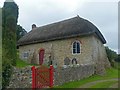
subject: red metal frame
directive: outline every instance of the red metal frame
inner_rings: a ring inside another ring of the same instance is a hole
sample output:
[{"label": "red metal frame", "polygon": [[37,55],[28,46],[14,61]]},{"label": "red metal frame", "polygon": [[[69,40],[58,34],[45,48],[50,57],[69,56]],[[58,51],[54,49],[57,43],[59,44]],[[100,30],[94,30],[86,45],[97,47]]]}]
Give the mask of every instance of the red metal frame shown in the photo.
[{"label": "red metal frame", "polygon": [[42,67],[37,67],[37,69],[34,65],[32,68],[32,86],[33,90],[35,88],[43,88],[49,86],[51,89],[53,86],[53,74],[54,76],[53,71],[53,67],[54,66],[50,65],[50,68],[43,67],[41,66]]},{"label": "red metal frame", "polygon": [[49,79],[50,77],[50,83],[49,87],[53,87],[53,67],[54,66],[50,65],[50,70],[49,68],[50,75]]},{"label": "red metal frame", "polygon": [[32,88],[35,88],[36,84],[35,86],[35,66],[33,66],[32,69]]}]

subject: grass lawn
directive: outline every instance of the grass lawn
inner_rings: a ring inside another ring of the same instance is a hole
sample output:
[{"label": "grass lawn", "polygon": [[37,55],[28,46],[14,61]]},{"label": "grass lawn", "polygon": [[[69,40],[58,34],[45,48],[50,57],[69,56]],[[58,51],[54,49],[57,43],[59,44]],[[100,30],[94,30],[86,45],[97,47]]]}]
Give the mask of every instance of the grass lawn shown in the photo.
[{"label": "grass lawn", "polygon": [[114,78],[118,78],[118,70],[113,68],[109,68],[111,69],[107,69],[107,72],[105,76],[94,75],[88,78],[77,81],[72,81],[74,82],[65,83],[64,85],[58,86],[53,87],[55,88],[77,88],[84,84],[86,84],[86,83],[95,81],[100,80],[110,79]]},{"label": "grass lawn", "polygon": [[109,86],[110,86],[118,82],[119,81],[110,81],[108,82],[107,80],[106,82],[96,83],[98,84],[94,85],[91,87],[89,88],[109,88]]},{"label": "grass lawn", "polygon": [[38,66],[35,64],[29,64],[26,62],[22,60],[18,59],[16,62],[16,67],[21,68],[28,66]]},{"label": "grass lawn", "polygon": [[28,64],[26,60],[21,60],[19,57],[19,51],[17,49],[17,58],[16,63],[16,67],[21,68],[28,66],[38,66],[34,64]]},{"label": "grass lawn", "polygon": [[28,63],[19,59],[16,61],[16,67],[24,67],[30,64],[28,64]]}]

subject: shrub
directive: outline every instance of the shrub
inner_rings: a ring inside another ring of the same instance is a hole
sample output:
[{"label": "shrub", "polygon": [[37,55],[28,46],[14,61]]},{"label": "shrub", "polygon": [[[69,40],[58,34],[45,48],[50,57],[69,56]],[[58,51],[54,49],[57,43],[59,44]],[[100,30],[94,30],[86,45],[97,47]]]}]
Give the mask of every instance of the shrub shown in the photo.
[{"label": "shrub", "polygon": [[114,67],[114,62],[117,57],[118,56],[116,52],[112,50],[107,47],[105,47],[107,55],[108,58],[112,67]]}]

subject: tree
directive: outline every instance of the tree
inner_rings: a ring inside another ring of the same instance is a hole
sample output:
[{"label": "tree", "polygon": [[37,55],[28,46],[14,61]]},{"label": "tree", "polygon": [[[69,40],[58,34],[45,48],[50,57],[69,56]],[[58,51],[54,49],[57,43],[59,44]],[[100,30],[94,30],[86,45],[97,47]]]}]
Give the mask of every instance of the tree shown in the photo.
[{"label": "tree", "polygon": [[120,54],[118,54],[117,59],[116,57],[115,61],[120,63]]},{"label": "tree", "polygon": [[111,64],[112,67],[114,64],[114,62],[117,57],[117,53],[116,52],[112,50],[107,47],[105,47],[107,55],[108,58]]},{"label": "tree", "polygon": [[18,25],[17,26],[17,33],[16,31],[17,37],[17,41],[22,37],[27,34],[27,32],[22,26]]},{"label": "tree", "polygon": [[6,0],[4,3],[4,5],[2,9],[2,87],[3,89],[6,88],[6,87],[9,83],[10,78],[12,71],[12,66],[15,66],[16,64],[17,53],[16,46],[16,30],[18,15],[18,7],[16,3],[14,2],[10,2],[13,0]]}]

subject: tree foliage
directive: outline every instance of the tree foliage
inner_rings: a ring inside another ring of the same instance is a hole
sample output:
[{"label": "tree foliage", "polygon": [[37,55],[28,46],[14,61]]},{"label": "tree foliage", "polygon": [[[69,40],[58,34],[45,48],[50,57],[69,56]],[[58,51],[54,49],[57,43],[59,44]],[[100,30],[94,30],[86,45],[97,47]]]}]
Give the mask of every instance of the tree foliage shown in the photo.
[{"label": "tree foliage", "polygon": [[16,48],[16,30],[18,15],[18,7],[15,2],[4,2],[4,5],[2,9],[2,86],[3,90],[9,83],[9,81],[12,71],[12,66],[15,66],[16,64],[17,53]]},{"label": "tree foliage", "polygon": [[16,33],[17,37],[17,41],[22,37],[27,34],[27,32],[22,26],[18,25],[17,26],[17,32]]},{"label": "tree foliage", "polygon": [[114,51],[107,47],[104,48],[106,48],[106,52],[109,60],[111,63],[111,61],[116,59],[117,57],[117,53]]},{"label": "tree foliage", "polygon": [[112,67],[114,67],[114,62],[115,60],[118,56],[116,52],[107,47],[105,47],[107,55],[108,58],[110,62]]},{"label": "tree foliage", "polygon": [[120,62],[120,54],[118,54],[117,58],[115,60],[116,62]]}]

